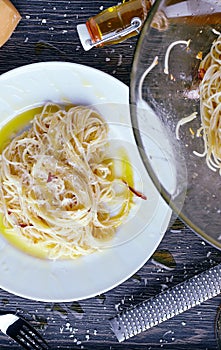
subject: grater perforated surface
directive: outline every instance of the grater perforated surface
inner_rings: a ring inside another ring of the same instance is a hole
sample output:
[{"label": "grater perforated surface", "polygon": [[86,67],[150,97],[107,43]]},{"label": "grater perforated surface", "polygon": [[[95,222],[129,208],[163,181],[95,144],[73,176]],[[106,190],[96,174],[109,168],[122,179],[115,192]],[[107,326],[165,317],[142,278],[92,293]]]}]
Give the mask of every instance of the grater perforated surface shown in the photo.
[{"label": "grater perforated surface", "polygon": [[121,342],[140,333],[189,309],[221,293],[221,264],[216,266],[179,284],[174,287],[130,308],[118,314],[110,320],[110,325],[118,340]]}]

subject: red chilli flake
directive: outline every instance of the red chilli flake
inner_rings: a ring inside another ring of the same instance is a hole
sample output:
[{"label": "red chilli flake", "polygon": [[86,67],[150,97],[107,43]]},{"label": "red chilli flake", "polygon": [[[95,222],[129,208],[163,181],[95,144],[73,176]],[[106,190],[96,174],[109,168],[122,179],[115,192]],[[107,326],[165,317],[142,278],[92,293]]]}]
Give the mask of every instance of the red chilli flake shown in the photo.
[{"label": "red chilli flake", "polygon": [[19,227],[23,228],[27,227],[27,224],[21,223],[19,223],[18,226],[21,226]]},{"label": "red chilli flake", "polygon": [[200,68],[198,71],[198,78],[201,80],[203,80],[204,76],[206,72],[204,68]]},{"label": "red chilli flake", "polygon": [[138,197],[144,200],[147,200],[147,197],[142,193],[136,190],[130,186],[129,186],[127,182],[123,180],[123,181],[128,187],[130,191]]},{"label": "red chilli flake", "polygon": [[53,179],[57,179],[57,176],[56,176],[52,174],[51,173],[50,171],[48,174],[47,183],[52,181]]}]

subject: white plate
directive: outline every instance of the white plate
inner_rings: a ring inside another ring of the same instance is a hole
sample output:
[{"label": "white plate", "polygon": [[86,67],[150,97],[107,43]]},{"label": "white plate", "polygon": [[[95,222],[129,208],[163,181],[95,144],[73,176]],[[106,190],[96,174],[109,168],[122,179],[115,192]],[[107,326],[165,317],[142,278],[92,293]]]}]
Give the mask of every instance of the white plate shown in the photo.
[{"label": "white plate", "polygon": [[0,236],[0,287],[19,296],[42,301],[70,301],[84,299],[98,295],[115,287],[133,275],[151,256],[159,244],[168,225],[171,215],[171,211],[158,194],[145,170],[136,147],[131,128],[129,110],[129,91],[128,87],[116,79],[98,70],[77,64],[61,62],[43,62],[18,68],[0,76],[0,127],[24,110],[47,101],[62,102],[72,102],[76,104],[94,105],[110,124],[110,138],[114,139],[116,145],[123,144],[127,151],[134,169],[135,187],[144,191],[148,198],[146,201],[136,198],[136,205],[126,223],[122,225],[111,246],[103,251],[76,260],[66,261],[56,261],[42,260],[23,253],[9,244],[4,238]]}]

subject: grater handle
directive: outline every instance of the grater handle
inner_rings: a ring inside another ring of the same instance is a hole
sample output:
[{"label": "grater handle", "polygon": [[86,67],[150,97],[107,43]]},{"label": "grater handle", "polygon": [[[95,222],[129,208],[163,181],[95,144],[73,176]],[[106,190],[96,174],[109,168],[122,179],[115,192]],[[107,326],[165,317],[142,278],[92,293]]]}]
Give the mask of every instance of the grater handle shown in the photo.
[{"label": "grater handle", "polygon": [[221,293],[221,264],[219,264],[189,279],[169,289],[126,310],[118,314],[109,320],[111,327],[119,342],[123,341],[157,325],[162,322],[167,320],[203,302],[216,296]]}]

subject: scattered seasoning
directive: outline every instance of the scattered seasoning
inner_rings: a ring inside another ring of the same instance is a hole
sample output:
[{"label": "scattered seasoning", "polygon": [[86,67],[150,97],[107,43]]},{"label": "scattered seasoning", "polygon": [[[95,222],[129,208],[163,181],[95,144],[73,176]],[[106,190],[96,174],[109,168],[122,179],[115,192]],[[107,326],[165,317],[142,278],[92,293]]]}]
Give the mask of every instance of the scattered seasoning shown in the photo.
[{"label": "scattered seasoning", "polygon": [[173,233],[181,233],[181,230],[171,229],[170,232]]},{"label": "scattered seasoning", "polygon": [[189,130],[192,136],[196,135],[195,134],[195,133],[191,127],[190,126]]},{"label": "scattered seasoning", "polygon": [[144,282],[144,286],[147,286],[148,278],[143,278]]},{"label": "scattered seasoning", "polygon": [[163,337],[165,338],[169,338],[167,337],[174,334],[174,331],[170,330],[168,330],[168,331],[164,333]]},{"label": "scattered seasoning", "polygon": [[197,59],[202,60],[203,54],[203,52],[201,51],[199,51],[196,56]]},{"label": "scattered seasoning", "polygon": [[123,58],[122,54],[119,54],[119,57],[117,65],[118,67],[122,65]]},{"label": "scattered seasoning", "polygon": [[196,89],[192,89],[184,91],[183,96],[189,99],[191,99],[198,100],[200,96],[199,93],[199,88],[197,87]]},{"label": "scattered seasoning", "polygon": [[169,283],[170,282],[171,283],[173,281],[174,277],[173,275],[169,277],[167,275],[166,278],[166,282]]},{"label": "scattered seasoning", "polygon": [[168,289],[168,285],[164,284],[161,284],[161,292],[162,292],[167,289]]},{"label": "scattered seasoning", "polygon": [[119,304],[115,304],[115,309],[118,313],[120,311],[119,308],[121,304],[122,303],[117,303]]},{"label": "scattered seasoning", "polygon": [[[46,330],[45,329],[47,328],[48,324],[48,320],[46,318],[38,316],[37,314],[36,316],[36,312],[33,316],[32,314],[33,319],[37,322],[35,326],[37,328]],[[37,310],[36,311],[37,313]]]},{"label": "scattered seasoning", "polygon": [[50,312],[52,310],[51,306],[46,304],[45,309],[45,310]]}]

